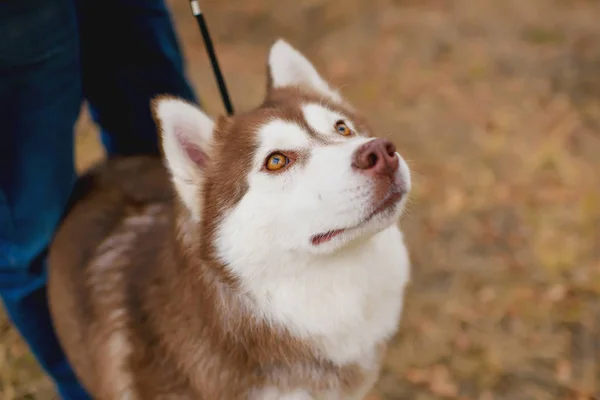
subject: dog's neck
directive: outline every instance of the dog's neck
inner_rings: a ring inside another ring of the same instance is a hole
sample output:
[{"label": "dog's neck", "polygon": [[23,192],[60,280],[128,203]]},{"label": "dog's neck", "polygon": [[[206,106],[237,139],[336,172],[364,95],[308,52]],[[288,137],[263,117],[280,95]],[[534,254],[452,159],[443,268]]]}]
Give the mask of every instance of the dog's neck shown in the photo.
[{"label": "dog's neck", "polygon": [[[205,381],[193,381],[213,377],[206,370],[223,370],[242,381],[239,386],[260,387],[264,381],[280,382],[282,386],[300,385],[314,370],[314,365],[319,365],[323,372],[337,368],[321,359],[307,343],[295,337],[286,328],[273,326],[265,320],[256,317],[249,296],[241,288],[241,283],[226,270],[209,252],[205,251],[201,241],[202,232],[199,226],[180,205],[176,203],[170,225],[167,231],[155,265],[149,272],[152,276],[145,279],[146,283],[138,287],[142,302],[153,312],[148,314],[150,329],[157,331],[157,337],[165,338],[156,344],[162,347],[177,360],[184,375],[198,388],[221,387]],[[281,371],[295,371],[302,365],[311,366],[304,375],[285,374]],[[152,288],[148,283],[157,282]]]},{"label": "dog's neck", "polygon": [[201,228],[182,207],[178,205],[172,228],[173,240],[166,241],[172,248],[166,250],[162,274],[166,275],[165,280],[171,287],[167,291],[172,296],[178,296],[180,312],[195,320],[199,329],[209,326],[222,343],[226,339],[231,341],[228,346],[239,344],[243,350],[250,341],[261,340],[254,337],[257,333],[287,338],[270,342],[307,350],[310,358],[317,356],[339,365],[350,364],[362,359],[393,332],[401,306],[401,294],[408,279],[408,258],[401,233],[395,225],[364,241],[358,242],[334,254],[301,257],[297,254],[281,254],[251,262],[270,263],[294,263],[292,273],[283,273],[285,265],[265,265],[264,271],[277,271],[249,280],[234,275],[232,271],[254,266],[248,265],[225,265],[219,261],[214,248],[202,244]]}]

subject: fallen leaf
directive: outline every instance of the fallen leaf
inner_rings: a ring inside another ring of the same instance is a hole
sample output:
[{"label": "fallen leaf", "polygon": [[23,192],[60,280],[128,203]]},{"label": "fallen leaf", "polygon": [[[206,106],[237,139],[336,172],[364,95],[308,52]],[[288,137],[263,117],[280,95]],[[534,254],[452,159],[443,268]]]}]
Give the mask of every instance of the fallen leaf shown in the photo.
[{"label": "fallen leaf", "polygon": [[456,337],[454,343],[457,348],[463,352],[469,349],[470,345],[470,341],[468,335],[464,332],[460,332]]},{"label": "fallen leaf", "polygon": [[496,199],[500,202],[506,202],[510,200],[511,196],[511,190],[510,186],[506,183],[498,183],[494,189],[494,193],[496,197]]},{"label": "fallen leaf", "polygon": [[457,188],[454,188],[449,190],[446,196],[446,210],[450,213],[456,213],[463,209],[466,202],[466,198],[464,192]]},{"label": "fallen leaf", "polygon": [[567,290],[564,285],[560,284],[556,284],[549,289],[548,290],[545,295],[546,298],[552,302],[558,302],[562,300],[563,300],[566,294]]},{"label": "fallen leaf", "polygon": [[478,400],[494,400],[494,397],[492,393],[488,391],[486,391],[480,395]]},{"label": "fallen leaf", "polygon": [[430,372],[428,371],[429,370],[412,368],[412,369],[407,370],[405,373],[405,377],[410,383],[417,384],[421,384],[425,383],[429,381],[429,376]]},{"label": "fallen leaf", "polygon": [[572,367],[571,363],[567,360],[560,360],[556,363],[555,370],[555,374],[556,380],[560,383],[564,385],[569,383],[572,378]]},{"label": "fallen leaf", "polygon": [[439,396],[444,397],[456,397],[458,393],[458,388],[455,382],[453,382],[449,372],[446,366],[438,365],[432,368],[431,375],[429,383],[429,388],[431,392]]},{"label": "fallen leaf", "polygon": [[480,290],[479,295],[480,302],[487,303],[491,301],[496,298],[496,292],[493,288],[488,286]]}]

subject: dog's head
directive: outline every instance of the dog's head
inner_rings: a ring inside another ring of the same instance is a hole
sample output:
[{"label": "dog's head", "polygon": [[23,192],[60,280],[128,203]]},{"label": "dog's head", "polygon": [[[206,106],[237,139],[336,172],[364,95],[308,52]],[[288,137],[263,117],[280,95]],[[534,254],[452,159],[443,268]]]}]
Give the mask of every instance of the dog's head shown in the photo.
[{"label": "dog's head", "polygon": [[390,141],[376,136],[362,118],[327,84],[308,60],[288,44],[280,40],[273,45],[268,56],[269,80],[267,98],[260,107],[250,112],[230,117],[222,117],[215,123],[197,107],[175,98],[162,97],[154,101],[155,118],[161,128],[163,150],[176,190],[189,213],[189,218],[197,221],[197,227],[221,260],[228,264],[262,262],[267,258],[286,254],[292,258],[336,253],[352,243],[365,240],[395,223],[400,215],[411,184],[409,169]]}]

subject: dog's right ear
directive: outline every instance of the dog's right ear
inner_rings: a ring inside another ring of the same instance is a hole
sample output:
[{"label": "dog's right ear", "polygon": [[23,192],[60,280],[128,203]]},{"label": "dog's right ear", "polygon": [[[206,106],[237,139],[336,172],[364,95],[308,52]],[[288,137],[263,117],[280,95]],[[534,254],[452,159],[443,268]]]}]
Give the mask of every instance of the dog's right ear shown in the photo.
[{"label": "dog's right ear", "polygon": [[177,192],[183,202],[194,218],[199,219],[201,211],[201,200],[199,196],[199,189],[202,183],[203,170],[209,162],[212,139],[214,128],[214,122],[196,106],[183,100],[168,96],[161,96],[152,101],[153,116],[159,128],[164,156]]}]

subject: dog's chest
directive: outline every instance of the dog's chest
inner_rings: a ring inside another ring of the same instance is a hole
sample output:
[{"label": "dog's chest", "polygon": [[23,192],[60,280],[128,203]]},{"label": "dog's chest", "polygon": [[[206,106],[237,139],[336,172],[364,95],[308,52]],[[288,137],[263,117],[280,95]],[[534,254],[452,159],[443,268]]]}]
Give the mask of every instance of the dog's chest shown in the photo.
[{"label": "dog's chest", "polygon": [[342,257],[325,260],[326,265],[312,265],[293,279],[285,279],[261,282],[255,289],[258,304],[265,317],[288,328],[294,335],[314,343],[326,358],[339,365],[358,362],[366,363],[375,358],[377,344],[386,340],[396,331],[402,305],[404,287],[408,279],[408,258],[401,234],[395,226],[376,237],[369,246],[358,251],[349,251]]}]

